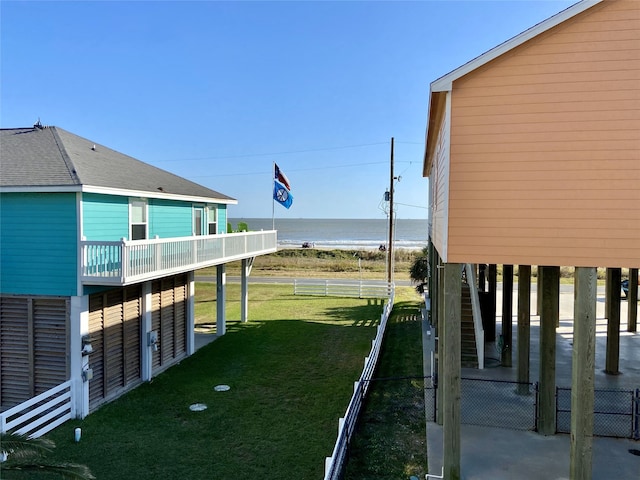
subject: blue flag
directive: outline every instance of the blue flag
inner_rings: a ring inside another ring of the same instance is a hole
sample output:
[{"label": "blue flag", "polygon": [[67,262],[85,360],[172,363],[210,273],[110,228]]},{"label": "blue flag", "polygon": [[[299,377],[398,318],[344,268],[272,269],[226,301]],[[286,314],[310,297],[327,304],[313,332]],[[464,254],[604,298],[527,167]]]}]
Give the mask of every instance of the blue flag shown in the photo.
[{"label": "blue flag", "polygon": [[277,181],[274,181],[274,189],[273,198],[279,203],[288,209],[289,209],[293,201],[293,197],[287,188],[283,185]]}]

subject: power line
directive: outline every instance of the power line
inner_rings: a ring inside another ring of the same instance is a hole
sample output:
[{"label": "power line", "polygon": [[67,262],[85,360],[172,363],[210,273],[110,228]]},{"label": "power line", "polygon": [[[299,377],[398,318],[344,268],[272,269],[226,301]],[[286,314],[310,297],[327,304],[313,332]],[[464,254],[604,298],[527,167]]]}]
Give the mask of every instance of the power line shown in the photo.
[{"label": "power line", "polygon": [[[287,168],[287,172],[299,172],[308,171],[327,170],[331,170],[341,168],[346,168],[364,166],[381,164],[385,164],[388,162],[369,162],[367,163],[363,163],[343,165],[338,165],[322,167],[307,168],[303,169]],[[271,175],[272,172],[259,171],[261,172],[254,172],[232,173],[224,174],[219,173],[214,175],[202,176],[198,176],[199,178],[216,177],[243,176],[266,175]]]},{"label": "power line", "polygon": [[415,205],[400,203],[401,202],[396,202],[395,201],[396,205],[400,205],[405,206],[419,208],[423,209],[427,209],[428,211],[428,207],[424,206]]},{"label": "power line", "polygon": [[[379,162],[369,162],[349,164],[325,166],[324,167],[298,168],[287,168],[287,172],[300,172],[324,170],[333,170],[341,168],[346,168],[366,166],[385,164],[389,163],[385,161]],[[256,171],[252,172],[232,173],[217,173],[214,175],[198,175],[198,178],[215,178],[219,177],[242,176],[271,175],[273,173],[269,171]],[[409,161],[401,161],[400,163],[413,163]]]},{"label": "power line", "polygon": [[379,142],[375,143],[352,145],[309,149],[299,150],[294,150],[281,152],[263,153],[244,154],[232,155],[213,156],[201,157],[185,158],[162,160],[156,160],[156,163],[163,163],[174,162],[206,160],[222,159],[245,158],[267,156],[289,155],[294,154],[305,153],[356,148],[383,145],[389,144],[387,142]]}]

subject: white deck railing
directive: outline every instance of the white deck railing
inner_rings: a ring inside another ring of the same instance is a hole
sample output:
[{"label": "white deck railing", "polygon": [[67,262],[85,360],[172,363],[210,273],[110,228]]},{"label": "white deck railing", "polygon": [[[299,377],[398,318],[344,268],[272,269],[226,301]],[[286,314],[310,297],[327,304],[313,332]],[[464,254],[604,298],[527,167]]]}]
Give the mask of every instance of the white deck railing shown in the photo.
[{"label": "white deck railing", "polygon": [[67,381],[31,399],[0,413],[0,432],[5,433],[9,431],[35,438],[43,435],[75,416],[73,397],[74,393],[71,381]]},{"label": "white deck railing", "polygon": [[277,251],[277,231],[244,232],[239,233],[132,241],[81,241],[82,254],[81,279],[84,284],[107,285],[124,285],[228,262],[270,253]]}]

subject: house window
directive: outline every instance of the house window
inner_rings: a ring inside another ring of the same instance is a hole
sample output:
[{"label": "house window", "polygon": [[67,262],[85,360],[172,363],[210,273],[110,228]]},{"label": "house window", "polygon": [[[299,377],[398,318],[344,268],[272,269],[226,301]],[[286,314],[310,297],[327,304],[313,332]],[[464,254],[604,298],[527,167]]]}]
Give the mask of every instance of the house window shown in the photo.
[{"label": "house window", "polygon": [[217,228],[218,218],[217,207],[213,206],[208,206],[208,232],[210,235],[217,234]]},{"label": "house window", "polygon": [[196,206],[193,210],[193,222],[194,220],[193,233],[194,235],[199,236],[204,234],[204,217],[205,211],[204,207]]},{"label": "house window", "polygon": [[131,240],[140,240],[147,239],[147,202],[144,200],[130,200],[130,236]]}]

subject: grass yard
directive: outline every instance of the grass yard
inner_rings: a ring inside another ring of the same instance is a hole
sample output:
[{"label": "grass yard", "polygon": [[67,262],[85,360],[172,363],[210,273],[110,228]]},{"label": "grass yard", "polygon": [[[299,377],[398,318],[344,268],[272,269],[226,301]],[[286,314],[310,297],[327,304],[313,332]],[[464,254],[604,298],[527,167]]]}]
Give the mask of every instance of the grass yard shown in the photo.
[{"label": "grass yard", "polygon": [[[353,383],[359,376],[383,307],[369,304],[368,300],[293,296],[292,286],[250,285],[249,323],[239,324],[239,285],[229,284],[227,294],[228,333],[157,377],[80,421],[70,421],[47,436],[57,443],[53,458],[87,464],[98,479],[154,479],[317,479],[323,476],[325,457],[330,455],[336,439],[338,418],[343,415],[353,391]],[[215,309],[215,285],[197,283],[197,308],[200,323],[212,322],[209,309]],[[201,412],[191,412],[188,407],[197,401],[209,407]],[[82,441],[73,443],[73,429],[82,426]],[[227,384],[232,388],[226,392],[215,392],[214,385]]]},{"label": "grass yard", "polygon": [[415,320],[420,304],[414,300],[395,302],[393,313],[388,323],[378,368],[374,377],[380,379],[373,382],[352,441],[344,480],[370,480],[407,479],[412,475],[423,479],[427,472],[426,429],[424,405],[421,324]]}]

